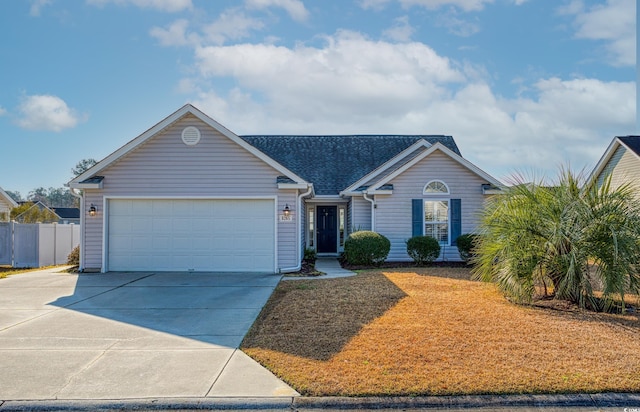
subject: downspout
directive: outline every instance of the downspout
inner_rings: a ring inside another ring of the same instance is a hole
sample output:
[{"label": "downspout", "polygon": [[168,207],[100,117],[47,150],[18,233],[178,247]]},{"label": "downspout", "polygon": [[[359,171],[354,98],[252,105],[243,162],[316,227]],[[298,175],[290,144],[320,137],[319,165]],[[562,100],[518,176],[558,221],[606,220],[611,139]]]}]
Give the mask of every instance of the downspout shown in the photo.
[{"label": "downspout", "polygon": [[298,214],[296,221],[296,246],[297,266],[288,268],[281,268],[280,271],[283,272],[297,272],[301,269],[302,265],[301,244],[301,229],[302,215],[303,211],[301,210],[302,198],[308,196],[313,191],[313,187],[310,183],[308,186],[308,190],[297,197],[296,210]]},{"label": "downspout", "polygon": [[79,254],[80,258],[78,272],[81,273],[84,271],[84,236],[85,214],[85,207],[84,196],[81,194],[76,192],[74,188],[69,187],[70,193],[74,196],[80,199],[80,229],[79,250]]},{"label": "downspout", "polygon": [[376,206],[375,202],[375,198],[373,199],[368,198],[366,192],[363,193],[363,198],[371,203],[371,231],[375,231],[375,210]]}]

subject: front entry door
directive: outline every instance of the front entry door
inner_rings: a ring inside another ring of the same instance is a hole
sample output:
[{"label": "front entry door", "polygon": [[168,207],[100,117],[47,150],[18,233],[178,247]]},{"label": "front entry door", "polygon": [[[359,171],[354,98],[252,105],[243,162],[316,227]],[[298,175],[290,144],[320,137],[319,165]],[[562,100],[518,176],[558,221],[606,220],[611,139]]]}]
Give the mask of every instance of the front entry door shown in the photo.
[{"label": "front entry door", "polygon": [[337,206],[317,206],[317,253],[337,253]]}]

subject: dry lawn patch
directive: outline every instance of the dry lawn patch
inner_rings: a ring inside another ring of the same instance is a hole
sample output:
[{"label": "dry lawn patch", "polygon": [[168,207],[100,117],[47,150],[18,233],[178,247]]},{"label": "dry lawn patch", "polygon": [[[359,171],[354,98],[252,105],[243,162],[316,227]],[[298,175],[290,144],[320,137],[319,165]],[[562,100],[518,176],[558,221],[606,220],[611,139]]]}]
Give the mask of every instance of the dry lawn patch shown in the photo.
[{"label": "dry lawn patch", "polygon": [[470,281],[468,268],[426,268],[397,271],[368,271],[351,278],[281,282],[242,345],[243,350],[302,393],[311,396],[354,396],[397,395],[635,391],[640,390],[640,318],[636,315],[617,315],[517,306],[507,302],[491,284]]}]

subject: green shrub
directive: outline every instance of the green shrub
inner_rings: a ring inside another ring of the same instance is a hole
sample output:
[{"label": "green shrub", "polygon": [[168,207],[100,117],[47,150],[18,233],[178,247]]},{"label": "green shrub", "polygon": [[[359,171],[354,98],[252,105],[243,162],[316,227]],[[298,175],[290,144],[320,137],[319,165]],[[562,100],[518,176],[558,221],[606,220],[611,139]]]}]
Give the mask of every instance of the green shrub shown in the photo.
[{"label": "green shrub", "polygon": [[314,264],[317,259],[317,254],[315,249],[310,248],[306,248],[305,247],[303,260],[311,264]]},{"label": "green shrub", "polygon": [[473,234],[469,233],[470,234],[463,234],[459,236],[456,240],[456,242],[461,259],[467,262],[474,256],[473,249],[478,236],[477,234]]},{"label": "green shrub", "polygon": [[67,258],[67,263],[68,265],[79,266],[80,253],[79,249],[79,245],[78,245],[70,252]]},{"label": "green shrub", "polygon": [[385,261],[389,253],[391,245],[390,241],[384,236],[378,233],[370,231],[359,231],[349,235],[344,244],[344,257],[347,263],[354,265],[378,265]]},{"label": "green shrub", "polygon": [[434,238],[430,236],[414,236],[406,241],[407,248],[407,252],[416,264],[420,265],[434,261],[440,254],[441,247],[438,241]]}]

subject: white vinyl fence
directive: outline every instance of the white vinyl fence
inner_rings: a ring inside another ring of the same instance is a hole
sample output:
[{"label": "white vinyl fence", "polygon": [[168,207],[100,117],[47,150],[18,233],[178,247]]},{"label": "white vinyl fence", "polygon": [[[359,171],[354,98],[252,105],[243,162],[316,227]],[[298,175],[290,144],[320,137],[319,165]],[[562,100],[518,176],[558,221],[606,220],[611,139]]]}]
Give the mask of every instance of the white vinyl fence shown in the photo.
[{"label": "white vinyl fence", "polygon": [[80,236],[80,225],[55,223],[47,224],[40,223],[32,224],[23,224],[15,222],[0,222],[0,265],[10,265],[15,268],[38,267],[65,264],[68,256],[72,249],[79,244]]}]

